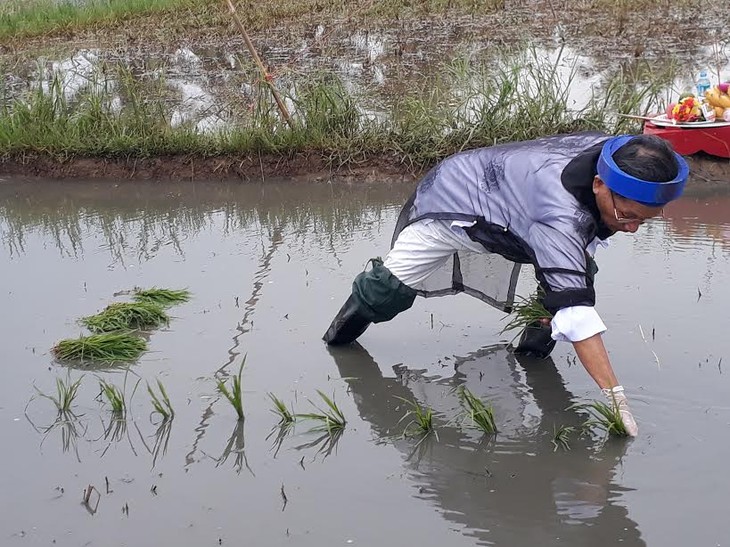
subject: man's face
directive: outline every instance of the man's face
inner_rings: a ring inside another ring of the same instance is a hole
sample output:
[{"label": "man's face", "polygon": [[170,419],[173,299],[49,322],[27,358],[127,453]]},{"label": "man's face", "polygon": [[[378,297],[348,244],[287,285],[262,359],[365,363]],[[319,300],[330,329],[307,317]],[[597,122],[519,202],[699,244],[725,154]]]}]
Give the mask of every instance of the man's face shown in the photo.
[{"label": "man's face", "polygon": [[597,175],[593,183],[593,190],[596,197],[596,201],[602,220],[607,227],[615,232],[625,232],[634,233],[646,220],[662,215],[663,207],[650,207],[625,198],[612,192]]}]

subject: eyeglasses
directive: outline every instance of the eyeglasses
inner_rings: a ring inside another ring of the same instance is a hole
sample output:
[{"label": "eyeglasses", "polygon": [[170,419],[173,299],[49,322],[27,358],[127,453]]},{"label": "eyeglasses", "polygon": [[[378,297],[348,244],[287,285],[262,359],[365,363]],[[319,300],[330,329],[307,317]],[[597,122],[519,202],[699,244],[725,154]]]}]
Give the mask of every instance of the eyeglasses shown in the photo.
[{"label": "eyeglasses", "polygon": [[[610,193],[611,196],[615,219],[618,223],[623,224],[629,224],[634,223],[643,224],[646,219],[625,217],[621,216],[618,211],[615,204],[614,192],[612,190]],[[664,219],[664,209],[662,208],[660,212],[660,216]]]}]

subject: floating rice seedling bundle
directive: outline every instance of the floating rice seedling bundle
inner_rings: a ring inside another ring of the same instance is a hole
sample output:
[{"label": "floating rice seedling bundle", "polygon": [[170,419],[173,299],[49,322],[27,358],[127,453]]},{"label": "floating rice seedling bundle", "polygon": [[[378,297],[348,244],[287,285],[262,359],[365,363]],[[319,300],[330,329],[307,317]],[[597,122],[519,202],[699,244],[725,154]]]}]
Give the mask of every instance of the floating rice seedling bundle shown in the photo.
[{"label": "floating rice seedling bundle", "polygon": [[191,295],[190,291],[184,289],[178,290],[153,288],[149,289],[135,289],[133,299],[138,302],[144,302],[156,304],[160,306],[166,307],[186,302],[190,299]]},{"label": "floating rice seedling bundle", "polygon": [[465,410],[473,425],[484,432],[489,434],[496,433],[497,429],[492,406],[486,404],[472,393],[466,388],[462,386],[459,392],[461,403]]},{"label": "floating rice seedling bundle", "polygon": [[57,359],[64,361],[98,361],[110,363],[125,361],[135,361],[147,348],[147,342],[143,339],[128,333],[113,332],[84,336],[74,339],[61,340],[52,350]]},{"label": "floating rice seedling bundle", "polygon": [[159,304],[149,301],[145,302],[121,303],[111,304],[100,313],[81,319],[81,323],[93,332],[98,333],[132,330],[145,330],[169,322],[169,318],[167,314]]}]

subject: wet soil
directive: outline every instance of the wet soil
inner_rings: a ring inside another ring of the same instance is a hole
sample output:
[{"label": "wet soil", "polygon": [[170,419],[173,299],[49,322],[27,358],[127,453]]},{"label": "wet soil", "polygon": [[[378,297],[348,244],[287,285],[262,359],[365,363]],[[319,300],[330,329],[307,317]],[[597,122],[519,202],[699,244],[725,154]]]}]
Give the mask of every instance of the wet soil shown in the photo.
[{"label": "wet soil", "polygon": [[[319,339],[369,258],[386,252],[397,215],[412,183],[335,184],[280,180],[242,184],[201,179],[196,181],[3,180],[0,184],[0,258],[6,290],[0,292],[4,378],[0,386],[0,434],[3,445],[0,487],[7,502],[0,516],[2,545],[231,545],[455,545],[614,545],[647,546],[724,545],[730,534],[726,513],[728,435],[726,305],[730,283],[730,195],[727,190],[680,200],[634,235],[620,234],[598,255],[597,307],[609,329],[605,339],[618,374],[631,399],[642,432],[634,441],[605,440],[599,434],[571,435],[569,451],[552,445],[555,427],[581,425],[585,417],[568,406],[600,397],[567,344],[559,344],[549,360],[518,359],[508,350],[509,334],[500,334],[504,316],[469,296],[418,299],[412,309],[386,324],[371,326],[356,346],[329,351]],[[148,333],[151,349],[129,369],[57,363],[48,349],[57,341],[83,332],[76,320],[126,296],[122,292],[136,286],[188,287],[194,299],[172,309],[170,325]],[[347,420],[343,435],[332,438],[302,422],[280,439],[268,392],[300,412],[312,412],[318,389],[335,398]],[[462,418],[457,392],[460,385],[493,403],[499,434],[484,438]],[[405,398],[434,409],[437,434],[425,439],[404,437]],[[53,393],[56,378],[83,379],[71,416],[66,420],[37,392]],[[236,372],[244,357],[244,422],[216,392],[215,382]],[[125,385],[130,402],[126,421],[116,423],[99,394],[98,379]],[[177,415],[167,428],[154,416],[145,387],[159,379],[165,384]],[[526,271],[518,292],[529,294],[531,273]],[[87,504],[83,491],[94,486]]]}]

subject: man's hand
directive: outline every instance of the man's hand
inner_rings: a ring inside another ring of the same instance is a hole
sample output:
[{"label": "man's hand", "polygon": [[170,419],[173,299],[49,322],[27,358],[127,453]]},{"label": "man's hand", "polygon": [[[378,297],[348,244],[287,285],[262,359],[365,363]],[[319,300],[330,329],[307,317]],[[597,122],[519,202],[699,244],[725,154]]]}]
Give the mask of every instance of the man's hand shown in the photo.
[{"label": "man's hand", "polygon": [[601,390],[604,395],[607,399],[609,405],[617,405],[623,424],[629,436],[635,437],[638,433],[638,427],[634,418],[630,411],[627,399],[624,393],[624,388],[621,386],[616,386],[612,388],[605,388]]}]

